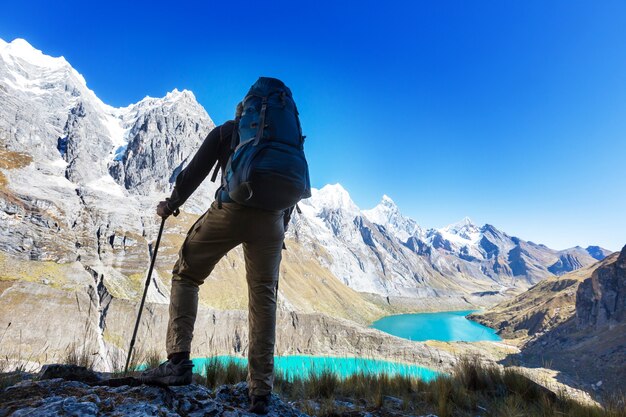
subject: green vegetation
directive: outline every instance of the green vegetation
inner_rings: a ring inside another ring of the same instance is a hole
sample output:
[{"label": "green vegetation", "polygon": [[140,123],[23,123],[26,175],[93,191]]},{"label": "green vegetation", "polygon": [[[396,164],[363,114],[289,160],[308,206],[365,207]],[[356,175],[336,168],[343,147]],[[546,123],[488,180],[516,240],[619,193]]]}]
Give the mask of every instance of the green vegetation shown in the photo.
[{"label": "green vegetation", "polygon": [[153,350],[148,350],[143,356],[142,364],[143,363],[147,364],[146,365],[147,369],[155,368],[159,366],[162,363],[159,353],[156,349],[151,349]]},{"label": "green vegetation", "polygon": [[208,387],[213,388],[225,384],[234,384],[246,379],[247,373],[247,368],[233,361],[225,363],[220,362],[216,357],[214,357],[206,362],[204,372],[204,376],[199,377],[201,383]]}]

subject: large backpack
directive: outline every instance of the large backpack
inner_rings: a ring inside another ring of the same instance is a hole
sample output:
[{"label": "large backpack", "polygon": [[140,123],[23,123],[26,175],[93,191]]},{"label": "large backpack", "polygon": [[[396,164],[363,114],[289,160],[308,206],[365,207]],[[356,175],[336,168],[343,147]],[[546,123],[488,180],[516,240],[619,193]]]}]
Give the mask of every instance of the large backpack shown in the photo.
[{"label": "large backpack", "polygon": [[297,109],[290,90],[282,81],[274,78],[261,77],[250,89],[238,108],[231,146],[232,151],[223,176],[221,189],[225,191],[232,200],[243,205],[269,210],[282,210],[292,207],[300,200],[311,196],[308,167],[303,148],[304,139],[301,128]]}]

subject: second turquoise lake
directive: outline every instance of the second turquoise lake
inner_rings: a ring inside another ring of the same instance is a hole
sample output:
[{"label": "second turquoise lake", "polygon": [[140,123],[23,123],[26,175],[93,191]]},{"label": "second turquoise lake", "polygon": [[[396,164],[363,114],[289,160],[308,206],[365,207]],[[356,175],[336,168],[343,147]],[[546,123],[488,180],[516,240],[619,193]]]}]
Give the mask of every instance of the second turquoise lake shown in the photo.
[{"label": "second turquoise lake", "polygon": [[469,342],[484,341],[497,341],[501,340],[494,330],[475,322],[468,320],[465,316],[475,311],[473,309],[468,311],[458,311],[429,313],[407,314],[388,316],[372,323],[371,327],[399,337],[415,341],[435,340],[448,342],[455,341],[465,341]]}]

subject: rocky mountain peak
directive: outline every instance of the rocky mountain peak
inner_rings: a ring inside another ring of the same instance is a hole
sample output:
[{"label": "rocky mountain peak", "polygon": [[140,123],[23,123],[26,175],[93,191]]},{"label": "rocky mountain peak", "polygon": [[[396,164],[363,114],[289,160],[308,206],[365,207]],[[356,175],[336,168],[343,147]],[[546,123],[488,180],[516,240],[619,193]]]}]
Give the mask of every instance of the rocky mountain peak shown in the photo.
[{"label": "rocky mountain peak", "polygon": [[489,233],[495,235],[497,235],[501,233],[496,227],[490,224],[485,224],[484,226],[480,228],[481,233],[485,234]]},{"label": "rocky mountain peak", "polygon": [[461,230],[471,228],[475,228],[476,226],[468,216],[465,217],[459,221],[446,226],[445,230],[452,231]]},{"label": "rocky mountain peak", "polygon": [[12,88],[21,94],[35,95],[41,98],[48,99],[52,96],[62,92],[70,99],[75,99],[82,96],[102,108],[102,102],[88,89],[84,77],[80,74],[62,57],[54,57],[46,55],[41,51],[35,48],[23,39],[18,38],[9,43],[3,41],[0,45],[0,78]]},{"label": "rocky mountain peak", "polygon": [[382,197],[380,204],[387,207],[393,208],[397,208],[397,207],[396,203],[387,195],[385,193]]},{"label": "rocky mountain peak", "polygon": [[171,91],[167,92],[164,97],[155,97],[147,96],[138,102],[127,107],[126,110],[137,113],[142,112],[147,112],[156,108],[165,108],[170,109],[175,105],[188,105],[194,107],[202,107],[197,101],[195,96],[191,91],[184,89],[181,91],[175,88]]},{"label": "rocky mountain peak", "polygon": [[591,256],[595,259],[598,260],[602,260],[612,253],[611,252],[611,251],[605,249],[598,246],[589,246],[584,250]]},{"label": "rocky mountain peak", "polygon": [[451,240],[455,240],[455,238],[459,238],[470,241],[477,241],[480,237],[480,228],[473,223],[469,217],[464,217],[463,219],[455,223],[453,223],[439,230],[443,236],[447,239]]},{"label": "rocky mountain peak", "polygon": [[175,178],[175,174],[183,169],[190,156],[194,154],[206,136],[215,126],[208,114],[189,91],[179,91],[175,89],[162,98],[147,97],[135,105],[129,106],[127,114],[120,117],[126,124],[128,142],[117,149],[115,159],[109,166],[109,173],[119,184],[136,193],[146,195],[153,191],[168,192]]},{"label": "rocky mountain peak", "polygon": [[174,101],[182,99],[186,99],[195,101],[196,99],[194,94],[190,90],[184,89],[181,91],[176,88],[175,87],[172,91],[167,93],[165,97],[165,101]]},{"label": "rocky mountain peak", "polygon": [[421,236],[422,231],[416,221],[405,216],[401,213],[399,208],[391,198],[385,194],[382,198],[380,203],[372,209],[368,210],[363,210],[363,215],[371,222],[385,227],[401,241],[406,242],[411,236]]},{"label": "rocky mountain peak", "polygon": [[371,209],[362,211],[365,216],[371,221],[376,224],[385,225],[391,220],[395,217],[401,215],[400,211],[398,207],[394,201],[386,195],[384,195],[378,205]]}]

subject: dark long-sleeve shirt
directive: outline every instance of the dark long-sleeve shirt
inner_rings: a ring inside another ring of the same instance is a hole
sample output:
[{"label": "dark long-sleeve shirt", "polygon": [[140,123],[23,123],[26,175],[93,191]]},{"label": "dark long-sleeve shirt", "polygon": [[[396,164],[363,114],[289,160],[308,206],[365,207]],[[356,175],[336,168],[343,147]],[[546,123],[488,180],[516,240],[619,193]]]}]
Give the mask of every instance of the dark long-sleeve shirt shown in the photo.
[{"label": "dark long-sleeve shirt", "polygon": [[171,209],[179,208],[193,193],[205,179],[211,171],[217,161],[223,175],[229,157],[234,121],[227,121],[226,123],[213,129],[207,136],[200,147],[187,166],[180,172],[176,178],[174,190],[168,200],[168,204]]}]

